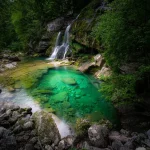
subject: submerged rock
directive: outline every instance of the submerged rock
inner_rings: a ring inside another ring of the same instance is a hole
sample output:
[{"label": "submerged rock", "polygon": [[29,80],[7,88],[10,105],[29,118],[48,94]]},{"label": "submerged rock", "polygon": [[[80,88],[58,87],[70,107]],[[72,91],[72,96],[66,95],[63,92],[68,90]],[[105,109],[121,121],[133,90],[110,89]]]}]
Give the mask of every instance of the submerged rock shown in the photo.
[{"label": "submerged rock", "polygon": [[51,101],[52,100],[56,102],[61,102],[69,100],[68,99],[68,93],[66,92],[61,92],[51,97]]},{"label": "submerged rock", "polygon": [[69,85],[73,85],[77,84],[74,78],[63,78],[62,81],[67,84]]}]

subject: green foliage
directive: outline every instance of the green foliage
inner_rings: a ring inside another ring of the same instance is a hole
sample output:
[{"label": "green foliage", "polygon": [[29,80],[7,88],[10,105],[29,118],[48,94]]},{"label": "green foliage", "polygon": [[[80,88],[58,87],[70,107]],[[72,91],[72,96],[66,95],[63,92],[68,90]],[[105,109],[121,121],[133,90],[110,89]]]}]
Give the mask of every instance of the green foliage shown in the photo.
[{"label": "green foliage", "polygon": [[111,100],[115,103],[120,103],[130,101],[132,98],[132,100],[136,98],[135,86],[137,78],[133,75],[124,75],[118,74],[114,74],[109,78],[108,78],[101,84],[101,88],[100,91],[105,95],[106,99]]},{"label": "green foliage", "polygon": [[[109,65],[113,71],[113,75],[109,78],[102,78],[104,82],[102,83],[101,90],[107,98],[107,99],[111,100],[116,103],[120,103],[138,101],[141,99],[141,95],[145,96],[144,95],[150,92],[150,44],[149,39],[150,41],[150,7],[147,7],[150,5],[150,1],[146,0],[143,1],[139,0],[114,0],[109,6],[109,7],[103,15],[99,16],[97,24],[93,28],[92,36],[101,43],[104,48],[104,55],[107,65]],[[120,67],[125,64],[131,63],[132,62],[136,63],[140,66],[132,73],[121,74]]]},{"label": "green foliage", "polygon": [[93,28],[93,32],[97,39],[98,40],[102,41],[103,45],[106,49],[104,55],[108,64],[115,70],[117,70],[123,63],[131,61],[131,60],[136,61],[143,63],[149,62],[148,61],[148,51],[150,47],[149,38],[150,40],[150,34],[149,30],[150,26],[150,8],[146,6],[150,5],[150,1],[146,0],[143,1],[139,0],[130,0],[132,1],[124,0],[115,0],[108,6],[112,9],[108,9],[105,14],[99,17],[99,21],[95,27]]},{"label": "green foliage", "polygon": [[83,8],[90,0],[86,1],[82,0],[78,1],[68,0],[44,0],[40,1],[36,0],[18,0],[12,1],[6,0],[2,2],[0,2],[0,8],[1,12],[0,17],[0,31],[1,35],[0,40],[0,48],[2,49],[9,48],[13,50],[28,50],[29,46],[29,42],[31,46],[32,45],[33,49],[34,49],[41,38],[42,35],[45,30],[45,27],[46,23],[58,17],[65,16],[68,14],[70,14],[74,11],[80,10],[82,6]]},{"label": "green foliage", "polygon": [[15,41],[16,40],[16,36],[13,26],[12,26],[10,18],[11,14],[10,9],[9,9],[11,5],[11,2],[8,0],[4,0],[6,1],[0,1],[0,13],[1,11],[0,16],[0,49],[3,49],[4,47],[7,48],[11,41]]}]

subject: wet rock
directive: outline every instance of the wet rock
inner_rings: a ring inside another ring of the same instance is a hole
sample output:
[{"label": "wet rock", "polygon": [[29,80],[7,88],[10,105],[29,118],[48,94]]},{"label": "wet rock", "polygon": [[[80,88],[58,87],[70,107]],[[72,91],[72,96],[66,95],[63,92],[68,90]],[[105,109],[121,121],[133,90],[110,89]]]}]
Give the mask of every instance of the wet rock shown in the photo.
[{"label": "wet rock", "polygon": [[40,41],[37,49],[39,53],[40,52],[41,52],[47,49],[48,48],[50,43],[48,42],[50,41]]},{"label": "wet rock", "polygon": [[17,62],[13,62],[11,63],[5,64],[4,66],[9,69],[15,68],[17,64]]},{"label": "wet rock", "polygon": [[90,141],[93,145],[94,146],[102,148],[106,148],[108,145],[108,134],[109,132],[106,126],[98,125],[95,125],[91,126],[88,130],[88,134]]},{"label": "wet rock", "polygon": [[26,110],[28,114],[32,113],[32,108],[30,107],[29,106]]},{"label": "wet rock", "polygon": [[15,124],[17,122],[17,118],[12,117],[8,120],[10,124]]},{"label": "wet rock", "polygon": [[45,148],[45,150],[53,150],[53,149],[50,145],[46,145]]},{"label": "wet rock", "polygon": [[146,133],[149,139],[150,139],[150,128]]},{"label": "wet rock", "polygon": [[64,150],[65,148],[65,141],[63,140],[62,139],[59,143],[58,147],[60,150]]},{"label": "wet rock", "polygon": [[0,94],[2,91],[2,89],[0,89]]},{"label": "wet rock", "polygon": [[147,139],[142,142],[143,143],[148,147],[150,148],[150,139]]},{"label": "wet rock", "polygon": [[11,109],[10,109],[6,111],[6,113],[8,116],[12,115],[12,113]]},{"label": "wet rock", "polygon": [[136,150],[145,150],[147,149],[143,147],[140,147],[136,148]]},{"label": "wet rock", "polygon": [[7,58],[11,61],[16,61],[14,62],[19,61],[20,61],[19,57],[17,56],[10,56]]},{"label": "wet rock", "polygon": [[145,134],[141,133],[138,134],[138,135],[131,138],[132,140],[135,144],[135,145],[139,146],[142,145],[142,144],[146,139],[147,138]]},{"label": "wet rock", "polygon": [[16,105],[11,106],[13,107],[12,110],[12,111],[16,111],[20,109],[20,107]]},{"label": "wet rock", "polygon": [[32,137],[34,138],[31,138],[29,142],[33,144],[34,144],[38,141],[37,137]]},{"label": "wet rock", "polygon": [[133,141],[131,140],[127,141],[124,145],[125,147],[132,150],[133,149],[135,149],[135,145]]},{"label": "wet rock", "polygon": [[36,150],[41,150],[41,148],[39,144],[35,144],[34,147]]},{"label": "wet rock", "polygon": [[18,133],[22,131],[22,128],[19,124],[18,126],[14,128],[13,132],[16,133]]},{"label": "wet rock", "polygon": [[4,114],[0,115],[0,121],[7,120],[9,119],[9,114],[8,116],[5,112]]},{"label": "wet rock", "polygon": [[129,147],[123,146],[118,150],[132,150],[128,148]]},{"label": "wet rock", "polygon": [[51,32],[54,31],[59,31],[62,26],[64,23],[64,18],[62,17],[57,19],[56,19],[51,22],[47,24],[47,31]]},{"label": "wet rock", "polygon": [[5,107],[1,107],[0,112],[0,114],[2,114],[6,112],[6,108]]},{"label": "wet rock", "polygon": [[109,135],[109,139],[112,141],[120,141],[124,143],[126,143],[130,138],[120,134],[121,133],[114,131],[116,132],[111,132]]},{"label": "wet rock", "polygon": [[113,150],[120,150],[120,148],[124,145],[119,141],[114,141],[112,144],[112,146]]},{"label": "wet rock", "polygon": [[18,111],[13,111],[12,116],[13,118],[17,118],[18,119],[20,115]]},{"label": "wet rock", "polygon": [[130,132],[126,130],[122,129],[120,131],[121,134],[127,136],[127,138],[130,134]]},{"label": "wet rock", "polygon": [[2,120],[4,121],[0,121],[0,126],[7,128],[11,127],[10,126],[10,123],[6,120]]},{"label": "wet rock", "polygon": [[33,136],[37,136],[35,135],[37,134],[35,129],[31,131],[31,135]]},{"label": "wet rock", "polygon": [[25,150],[34,150],[34,146],[31,144],[26,144],[25,146]]},{"label": "wet rock", "polygon": [[33,129],[34,125],[32,121],[30,121],[26,122],[23,126],[23,129],[28,130]]},{"label": "wet rock", "polygon": [[11,149],[15,150],[16,148],[16,141],[14,136],[10,135],[10,131],[2,127],[0,127],[0,148],[3,150],[3,149],[6,150],[13,150]]},{"label": "wet rock", "polygon": [[74,137],[72,136],[68,136],[64,138],[59,142],[58,149],[60,150],[64,150],[68,149],[72,146],[74,141]]}]

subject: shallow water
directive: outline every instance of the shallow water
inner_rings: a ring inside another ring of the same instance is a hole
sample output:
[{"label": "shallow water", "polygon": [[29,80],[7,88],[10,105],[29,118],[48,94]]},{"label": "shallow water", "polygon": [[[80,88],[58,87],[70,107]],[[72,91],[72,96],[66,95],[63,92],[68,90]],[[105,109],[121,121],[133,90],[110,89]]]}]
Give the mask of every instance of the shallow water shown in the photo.
[{"label": "shallow water", "polygon": [[[26,90],[22,89],[18,90],[14,92],[10,92],[6,89],[4,89],[3,89],[1,94],[0,92],[0,101],[6,101],[11,102],[18,105],[23,108],[31,107],[33,113],[37,111],[41,111],[42,109],[38,103],[36,103],[32,97],[27,94]],[[57,115],[52,114],[52,118],[53,118],[56,124],[58,129],[61,136],[61,138],[66,137],[66,136],[74,134],[73,131],[72,131],[70,126],[63,120],[62,120],[56,116]]]},{"label": "shallow water", "polygon": [[86,75],[80,72],[68,67],[61,67],[57,68],[49,69],[48,73],[44,75],[43,76],[36,87],[31,89],[28,91],[31,96],[40,103],[41,107],[45,109],[51,108],[55,111],[56,115],[68,122],[75,122],[76,119],[82,117],[90,117],[93,121],[97,121],[103,118],[109,119],[114,125],[117,121],[117,117],[116,112],[113,106],[102,98],[101,93],[97,90],[99,90],[99,81],[96,81],[92,76]]}]

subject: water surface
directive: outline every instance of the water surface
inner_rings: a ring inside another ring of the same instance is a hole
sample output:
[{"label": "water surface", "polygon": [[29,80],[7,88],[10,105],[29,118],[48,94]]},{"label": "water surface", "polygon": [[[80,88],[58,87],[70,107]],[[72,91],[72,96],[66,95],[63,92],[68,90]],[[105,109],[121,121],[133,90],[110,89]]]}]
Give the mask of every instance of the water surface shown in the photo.
[{"label": "water surface", "polygon": [[112,105],[104,100],[101,95],[99,91],[99,81],[98,81],[91,76],[87,75],[84,74],[76,70],[69,67],[57,67],[59,68],[55,68],[49,69],[48,73],[44,75],[36,86],[35,88],[29,90],[29,92],[34,98],[36,100],[41,104],[42,108],[47,109],[53,109],[58,116],[68,122],[73,122],[78,118],[84,117],[88,117],[92,118],[93,121],[97,121],[103,118],[109,119],[112,123],[116,123],[117,122],[117,118],[116,111]]}]

